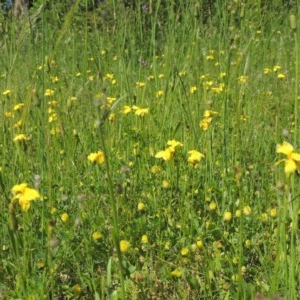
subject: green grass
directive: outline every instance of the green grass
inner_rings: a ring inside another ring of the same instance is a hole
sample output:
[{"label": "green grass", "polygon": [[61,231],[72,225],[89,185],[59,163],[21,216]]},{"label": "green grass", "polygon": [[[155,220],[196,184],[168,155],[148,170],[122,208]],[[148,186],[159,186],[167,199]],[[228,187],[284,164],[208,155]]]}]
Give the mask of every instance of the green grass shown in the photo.
[{"label": "green grass", "polygon": [[[0,172],[1,203],[0,299],[253,299],[257,293],[267,296],[282,295],[286,299],[300,298],[299,271],[300,248],[298,227],[299,199],[299,178],[296,172],[286,177],[283,164],[274,164],[285,156],[276,152],[276,145],[287,141],[300,150],[299,113],[299,30],[288,22],[292,14],[299,26],[300,11],[296,4],[282,7],[278,0],[270,4],[217,1],[207,22],[203,22],[202,2],[192,1],[148,1],[146,10],[127,8],[119,1],[106,1],[94,10],[86,10],[81,1],[76,1],[71,10],[51,2],[30,24],[27,19],[15,20],[9,16],[1,16],[0,97],[1,101]],[[40,193],[40,198],[30,202],[29,211],[23,211],[18,199],[14,199],[12,188],[23,182]],[[171,149],[171,160],[154,157],[173,139],[183,144]],[[198,150],[205,156],[194,165],[187,162],[191,150]],[[101,150],[106,160],[99,164],[90,162],[87,156]],[[130,242],[129,250],[119,246],[121,239]],[[33,16],[43,1],[39,1],[29,13]],[[26,141],[13,141],[21,134],[26,134]],[[205,111],[217,112],[205,118]],[[201,121],[206,122],[207,128],[199,127]],[[130,108],[128,114],[123,110],[126,105]]]}]

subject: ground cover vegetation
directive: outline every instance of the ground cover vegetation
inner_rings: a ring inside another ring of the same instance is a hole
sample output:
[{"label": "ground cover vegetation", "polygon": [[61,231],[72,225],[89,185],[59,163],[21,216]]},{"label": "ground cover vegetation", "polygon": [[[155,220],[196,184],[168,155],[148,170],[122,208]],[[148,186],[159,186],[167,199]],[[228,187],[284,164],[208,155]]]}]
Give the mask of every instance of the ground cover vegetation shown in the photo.
[{"label": "ground cover vegetation", "polygon": [[1,239],[0,256],[0,299],[255,299],[268,299],[278,294],[285,299],[300,299],[299,191],[300,143],[299,116],[299,4],[295,1],[114,1],[100,1],[95,7],[92,1],[77,1],[68,4],[58,1],[35,1],[27,14],[17,19],[9,12],[2,12],[0,20],[0,97],[1,101],[0,170]]}]

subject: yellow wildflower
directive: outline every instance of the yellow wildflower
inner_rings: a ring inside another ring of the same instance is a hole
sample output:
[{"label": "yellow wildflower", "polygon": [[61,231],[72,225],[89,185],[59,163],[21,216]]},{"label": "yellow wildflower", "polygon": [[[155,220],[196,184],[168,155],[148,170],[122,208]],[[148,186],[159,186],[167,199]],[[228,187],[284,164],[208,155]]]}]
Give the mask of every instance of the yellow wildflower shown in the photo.
[{"label": "yellow wildflower", "polygon": [[64,221],[64,223],[68,221],[69,219],[69,215],[67,213],[63,213],[63,215],[62,213],[60,217],[62,221],[63,223]]},{"label": "yellow wildflower", "polygon": [[120,251],[123,253],[125,253],[129,251],[130,247],[130,242],[126,240],[121,240],[120,243]]},{"label": "yellow wildflower", "polygon": [[197,89],[197,87],[195,86],[191,86],[189,90],[191,94],[192,94],[196,93]]},{"label": "yellow wildflower", "polygon": [[178,268],[177,268],[171,272],[171,275],[174,277],[180,278],[182,275],[182,270]]},{"label": "yellow wildflower", "polygon": [[189,253],[189,249],[187,247],[183,247],[185,248],[182,248],[180,253],[181,253],[182,256],[187,256]]},{"label": "yellow wildflower", "polygon": [[134,105],[132,108],[134,111],[135,109],[135,115],[143,117],[144,115],[149,113],[149,108],[141,108],[137,106]]},{"label": "yellow wildflower", "polygon": [[46,89],[44,95],[46,96],[50,96],[54,95],[55,91],[51,89]]},{"label": "yellow wildflower", "polygon": [[24,105],[24,103],[19,103],[15,105],[13,109],[15,111],[20,110]]},{"label": "yellow wildflower", "polygon": [[191,151],[188,151],[189,156],[188,158],[188,162],[189,164],[194,166],[196,164],[204,157],[204,155],[198,151],[194,150],[189,150]]},{"label": "yellow wildflower", "polygon": [[149,241],[148,240],[148,236],[147,235],[143,235],[141,239],[141,241],[143,244],[147,244]]},{"label": "yellow wildflower", "polygon": [[122,110],[121,112],[124,114],[129,114],[131,112],[132,108],[130,106],[126,105],[125,105]]},{"label": "yellow wildflower", "polygon": [[2,92],[4,93],[1,93],[5,96],[7,96],[11,94],[11,90],[8,89]]},{"label": "yellow wildflower", "polygon": [[40,196],[39,192],[34,189],[30,188],[28,188],[26,183],[22,183],[18,185],[16,185],[14,186],[11,191],[13,195],[12,203],[13,202],[16,200],[18,200],[19,204],[21,207],[22,211],[23,211],[27,212],[30,207],[30,202],[38,198],[40,198]]},{"label": "yellow wildflower", "polygon": [[155,158],[161,158],[166,161],[169,161],[173,159],[174,155],[174,148],[170,147],[169,147],[164,150],[158,152],[155,156]]},{"label": "yellow wildflower", "polygon": [[103,164],[105,160],[104,152],[103,151],[99,151],[95,153],[90,153],[87,158],[92,162],[99,164]]},{"label": "yellow wildflower", "polygon": [[102,234],[98,231],[95,231],[92,235],[93,240],[96,241],[102,238]]},{"label": "yellow wildflower", "polygon": [[224,213],[224,215],[223,220],[226,221],[230,221],[232,217],[232,216],[231,212],[228,212],[228,211]]},{"label": "yellow wildflower", "polygon": [[300,168],[300,154],[294,152],[294,147],[289,143],[285,141],[281,144],[277,145],[276,150],[277,153],[281,153],[286,155],[288,157],[285,159],[283,159],[275,163],[277,164],[274,165],[277,165],[282,162],[286,163],[285,164],[285,169],[284,169],[286,176],[288,176],[295,171]]},{"label": "yellow wildflower", "polygon": [[19,134],[15,136],[13,140],[16,142],[18,142],[25,141],[29,139],[25,134]]}]

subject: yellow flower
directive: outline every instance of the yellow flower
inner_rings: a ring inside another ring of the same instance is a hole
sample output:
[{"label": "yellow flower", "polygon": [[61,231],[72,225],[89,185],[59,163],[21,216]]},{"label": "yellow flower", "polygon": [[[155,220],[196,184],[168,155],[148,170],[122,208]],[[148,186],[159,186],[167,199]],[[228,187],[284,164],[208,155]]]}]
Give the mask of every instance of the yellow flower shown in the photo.
[{"label": "yellow flower", "polygon": [[202,115],[206,118],[209,118],[215,115],[218,115],[218,112],[211,110],[205,110],[204,115]]},{"label": "yellow flower", "polygon": [[131,110],[132,110],[130,106],[126,105],[125,105],[122,110],[123,115],[124,114],[127,114],[131,112]]},{"label": "yellow flower", "polygon": [[50,96],[54,95],[55,91],[50,89],[46,89],[44,95],[45,96]]},{"label": "yellow flower", "polygon": [[147,244],[148,242],[148,236],[147,235],[143,235],[141,239],[141,241],[143,244]]},{"label": "yellow flower", "polygon": [[187,256],[189,253],[189,249],[187,247],[183,247],[185,248],[182,248],[180,253],[181,253],[182,256]]},{"label": "yellow flower", "polygon": [[182,276],[182,272],[181,269],[177,268],[171,272],[171,275],[174,277],[180,278]]},{"label": "yellow flower", "polygon": [[140,88],[144,87],[145,86],[145,82],[136,82],[136,86]]},{"label": "yellow flower", "polygon": [[121,240],[120,243],[120,251],[123,253],[125,253],[129,251],[130,247],[130,242],[126,240]]},{"label": "yellow flower", "polygon": [[13,202],[16,200],[18,200],[19,204],[21,207],[22,211],[23,211],[27,212],[30,207],[30,202],[38,198],[40,198],[40,195],[38,191],[34,189],[28,188],[26,183],[22,183],[18,185],[16,185],[14,186],[11,191],[13,195],[12,202]]},{"label": "yellow flower", "polygon": [[92,235],[93,240],[97,241],[98,240],[102,238],[102,234],[98,231],[95,231]]},{"label": "yellow flower", "polygon": [[14,111],[20,110],[24,105],[24,103],[19,103],[15,105],[13,109],[14,109]]},{"label": "yellow flower", "polygon": [[209,127],[211,123],[212,119],[212,118],[205,118],[201,120],[199,124],[200,128],[202,128],[205,132]]},{"label": "yellow flower", "polygon": [[192,94],[196,93],[197,89],[197,87],[195,86],[191,86],[189,90],[191,94]]},{"label": "yellow flower", "polygon": [[196,163],[200,162],[200,161],[204,156],[203,154],[195,150],[192,150],[188,151],[189,156],[188,159],[188,163],[194,166]]},{"label": "yellow flower", "polygon": [[284,169],[286,176],[288,176],[295,171],[300,168],[300,154],[294,152],[294,147],[289,143],[285,141],[281,144],[277,145],[276,150],[277,153],[281,153],[286,155],[288,157],[285,159],[283,159],[275,163],[277,164],[274,165],[277,165],[282,162],[286,163],[285,164],[285,169]]},{"label": "yellow flower", "polygon": [[141,108],[137,106],[134,106],[131,108],[135,110],[135,115],[143,117],[144,115],[149,113],[149,108]]},{"label": "yellow flower", "polygon": [[64,223],[68,221],[69,217],[70,216],[66,213],[62,213],[64,214],[61,214],[60,219],[61,217],[62,222],[64,222]]},{"label": "yellow flower", "polygon": [[277,213],[277,208],[274,208],[270,209],[270,216],[274,218],[276,217],[278,212]]},{"label": "yellow flower", "polygon": [[231,212],[228,212],[228,211],[224,213],[224,215],[223,220],[226,221],[230,221],[232,217],[232,216]]},{"label": "yellow flower", "polygon": [[202,249],[203,247],[203,242],[200,240],[199,239],[196,243],[196,244],[198,248],[198,249]]},{"label": "yellow flower", "polygon": [[155,156],[155,158],[161,158],[166,161],[169,161],[173,159],[174,155],[174,149],[171,147],[169,147],[164,150],[158,152]]},{"label": "yellow flower", "polygon": [[250,206],[245,206],[243,209],[243,213],[247,216],[251,215],[252,211]]},{"label": "yellow flower", "polygon": [[1,93],[5,96],[7,96],[11,94],[11,90],[8,89],[2,92],[4,93]]},{"label": "yellow flower", "polygon": [[249,77],[245,75],[241,75],[238,79],[239,82],[242,83],[246,83],[248,81]]},{"label": "yellow flower", "polygon": [[279,73],[277,76],[278,79],[283,79],[287,76],[283,73]]},{"label": "yellow flower", "polygon": [[14,141],[17,142],[24,141],[28,140],[28,137],[24,134],[18,134],[18,135],[14,137]]},{"label": "yellow flower", "polygon": [[181,147],[184,145],[178,141],[177,141],[173,139],[174,140],[169,140],[167,143],[167,145],[175,149],[175,148],[179,146]]},{"label": "yellow flower", "polygon": [[80,284],[76,284],[73,286],[73,290],[76,295],[80,295],[82,292],[82,288]]},{"label": "yellow flower", "polygon": [[161,172],[161,168],[157,165],[155,165],[151,167],[151,173],[156,174],[160,173]]},{"label": "yellow flower", "polygon": [[217,206],[215,202],[212,202],[209,204],[209,208],[211,211],[215,211],[217,208]]},{"label": "yellow flower", "polygon": [[138,209],[137,207],[138,211],[140,211],[140,212],[145,210],[145,204],[143,202],[139,202],[138,205]]},{"label": "yellow flower", "polygon": [[95,153],[90,153],[87,158],[92,162],[99,164],[103,164],[105,160],[105,157],[103,151],[99,151]]}]

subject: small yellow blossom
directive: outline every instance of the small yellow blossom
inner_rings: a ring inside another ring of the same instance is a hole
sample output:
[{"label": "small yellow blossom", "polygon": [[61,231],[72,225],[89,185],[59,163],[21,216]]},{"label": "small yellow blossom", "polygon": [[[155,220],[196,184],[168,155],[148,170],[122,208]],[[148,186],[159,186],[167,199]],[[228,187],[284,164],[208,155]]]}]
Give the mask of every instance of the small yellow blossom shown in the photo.
[{"label": "small yellow blossom", "polygon": [[279,73],[277,76],[278,79],[283,79],[287,76],[283,73]]},{"label": "small yellow blossom", "polygon": [[143,244],[147,244],[149,242],[148,237],[147,235],[143,235],[141,239],[141,241]]},{"label": "small yellow blossom", "polygon": [[186,76],[187,72],[185,71],[181,71],[178,73],[179,77],[183,77]]},{"label": "small yellow blossom", "polygon": [[279,153],[284,154],[288,157],[285,159],[283,159],[275,163],[277,164],[274,165],[277,165],[282,162],[286,163],[285,164],[285,169],[284,169],[286,176],[288,176],[300,168],[300,154],[294,152],[294,147],[289,143],[285,141],[281,144],[278,144],[276,148],[276,152]]},{"label": "small yellow blossom", "polygon": [[246,83],[248,81],[249,77],[245,75],[241,75],[238,79],[239,82],[242,83]]},{"label": "small yellow blossom", "polygon": [[166,189],[169,188],[170,184],[168,180],[163,180],[162,186],[164,186],[162,187]]},{"label": "small yellow blossom", "polygon": [[50,79],[52,83],[55,83],[59,81],[59,80],[58,76],[51,76]]},{"label": "small yellow blossom", "polygon": [[15,111],[20,110],[22,107],[23,109],[24,103],[19,103],[15,105],[13,109]]},{"label": "small yellow blossom", "polygon": [[55,92],[54,90],[50,89],[46,89],[44,95],[47,96],[53,96]]},{"label": "small yellow blossom", "polygon": [[159,80],[160,79],[164,78],[164,73],[163,75],[162,73],[158,75]]},{"label": "small yellow blossom", "polygon": [[30,188],[28,188],[26,183],[22,183],[18,185],[16,185],[14,186],[11,191],[13,195],[12,202],[18,200],[20,206],[22,210],[26,212],[30,207],[30,202],[37,199],[38,198],[40,198],[40,195],[38,191],[34,189]]},{"label": "small yellow blossom", "polygon": [[230,221],[232,217],[232,216],[231,212],[228,212],[228,211],[224,213],[223,220],[226,221]]},{"label": "small yellow blossom", "polygon": [[151,167],[151,173],[153,174],[157,174],[161,172],[161,168],[157,165],[155,165]]},{"label": "small yellow blossom", "polygon": [[277,217],[278,211],[277,213],[277,208],[274,208],[270,209],[270,216],[274,218]]},{"label": "small yellow blossom", "polygon": [[168,140],[167,145],[174,149],[179,146],[182,147],[183,147],[183,144],[180,142],[173,139],[174,140]]},{"label": "small yellow blossom", "polygon": [[139,202],[138,205],[137,209],[139,209],[137,210],[141,212],[145,210],[145,204],[143,202]]},{"label": "small yellow blossom", "polygon": [[188,159],[188,163],[193,166],[198,163],[200,162],[200,160],[205,156],[200,152],[195,150],[192,150],[188,151],[189,156]]},{"label": "small yellow blossom", "polygon": [[196,244],[198,248],[198,249],[202,249],[203,247],[203,242],[200,240],[199,239],[196,243]]},{"label": "small yellow blossom", "polygon": [[1,93],[5,96],[7,96],[11,94],[11,90],[8,89],[2,92],[4,93]]},{"label": "small yellow blossom", "polygon": [[144,115],[149,113],[149,108],[141,108],[137,106],[134,105],[132,108],[134,111],[135,109],[135,115],[143,117]]},{"label": "small yellow blossom", "polygon": [[158,152],[155,156],[155,158],[161,158],[166,161],[169,161],[173,159],[174,155],[174,148],[170,147],[169,147],[164,150]]},{"label": "small yellow blossom", "polygon": [[208,129],[212,121],[212,118],[205,118],[201,120],[199,124],[200,128],[201,128],[205,131]]},{"label": "small yellow blossom", "polygon": [[203,115],[205,118],[209,118],[214,116],[219,114],[218,113],[218,112],[211,110],[205,110]]},{"label": "small yellow blossom", "polygon": [[29,139],[25,134],[19,134],[15,136],[13,140],[16,142],[20,142],[25,141]]},{"label": "small yellow blossom", "polygon": [[187,256],[189,253],[189,248],[185,247],[183,248],[182,248],[180,253],[181,253],[182,256]]},{"label": "small yellow blossom", "polygon": [[8,111],[4,113],[5,117],[10,118],[11,118],[15,115],[11,112],[8,112]]},{"label": "small yellow blossom", "polygon": [[211,54],[206,56],[206,60],[214,60],[214,56]]},{"label": "small yellow blossom", "polygon": [[272,72],[273,71],[269,68],[264,68],[264,74],[268,74]]},{"label": "small yellow blossom", "polygon": [[123,253],[125,253],[129,251],[130,247],[130,242],[126,240],[121,240],[120,243],[120,251]]},{"label": "small yellow blossom", "polygon": [[164,95],[164,91],[160,90],[158,92],[157,90],[156,97],[157,98],[158,98]]},{"label": "small yellow blossom", "polygon": [[211,211],[215,211],[217,208],[217,206],[215,202],[212,202],[209,204],[209,208]]},{"label": "small yellow blossom", "polygon": [[153,75],[149,75],[147,78],[147,80],[152,81],[150,80],[154,80],[155,77]]},{"label": "small yellow blossom", "polygon": [[63,223],[64,221],[64,223],[68,221],[69,219],[69,215],[67,213],[63,213],[63,215],[62,213],[60,217],[62,221]]},{"label": "small yellow blossom", "polygon": [[276,72],[282,68],[281,66],[277,65],[276,64],[273,68],[273,71]]},{"label": "small yellow blossom", "polygon": [[174,277],[180,278],[182,275],[182,270],[178,268],[177,268],[171,272],[171,275]]},{"label": "small yellow blossom", "polygon": [[145,82],[136,82],[136,86],[139,88],[143,88],[145,86]]},{"label": "small yellow blossom", "polygon": [[235,216],[239,218],[240,216],[241,218],[242,212],[241,210],[237,210],[235,214]]},{"label": "small yellow blossom", "polygon": [[92,235],[93,240],[96,241],[102,238],[102,234],[98,231],[95,231]]},{"label": "small yellow blossom", "polygon": [[74,294],[79,295],[82,293],[82,288],[80,284],[75,284],[73,287]]},{"label": "small yellow blossom", "polygon": [[248,216],[251,215],[252,211],[250,206],[245,206],[243,209],[243,211],[244,215]]},{"label": "small yellow blossom", "polygon": [[87,158],[92,162],[99,164],[103,164],[105,160],[104,152],[103,151],[99,151],[95,153],[90,153]]},{"label": "small yellow blossom", "polygon": [[132,108],[130,106],[126,105],[125,105],[122,110],[121,112],[124,114],[129,114],[131,112]]},{"label": "small yellow blossom", "polygon": [[197,87],[195,86],[191,86],[189,90],[191,94],[192,94],[196,93],[197,89]]}]

